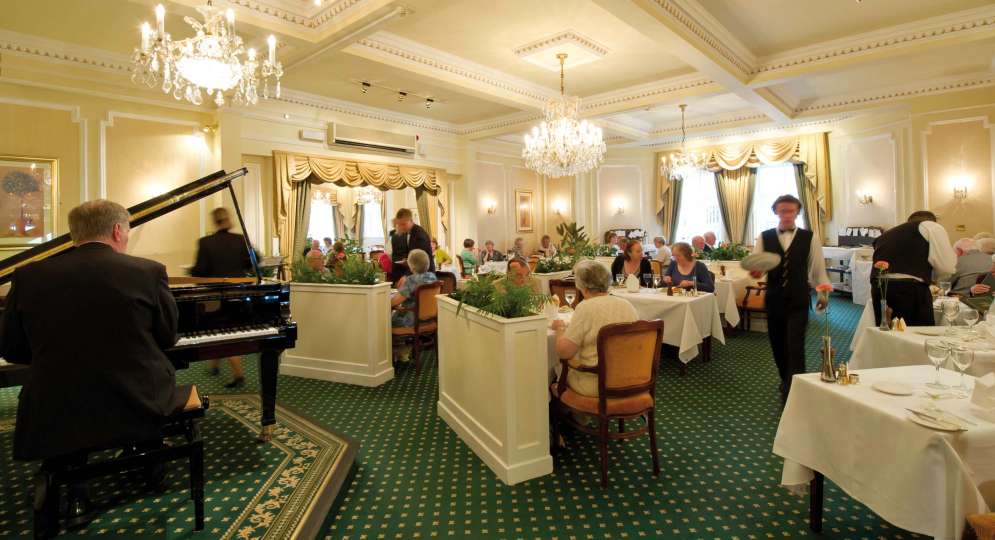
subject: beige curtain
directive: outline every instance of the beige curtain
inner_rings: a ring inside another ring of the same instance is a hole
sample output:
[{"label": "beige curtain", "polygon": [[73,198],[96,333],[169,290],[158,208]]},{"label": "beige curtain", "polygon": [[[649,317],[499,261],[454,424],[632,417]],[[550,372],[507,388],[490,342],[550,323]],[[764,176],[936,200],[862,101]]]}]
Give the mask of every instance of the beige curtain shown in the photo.
[{"label": "beige curtain", "polygon": [[803,165],[808,191],[811,198],[806,206],[810,209],[818,208],[819,220],[822,224],[828,223],[832,218],[832,194],[827,133],[814,133],[800,136],[799,153],[798,162]]},{"label": "beige curtain", "polygon": [[385,190],[403,189],[407,187],[425,189],[434,194],[438,192],[438,173],[436,169],[377,163],[361,162],[324,157],[274,152],[274,163],[277,164],[277,156],[281,156],[280,162],[286,170],[285,177],[290,182],[302,182],[313,175],[322,182],[330,182],[345,186],[355,187],[370,185]]},{"label": "beige curtain", "polygon": [[440,242],[446,243],[449,235],[450,227],[450,214],[448,206],[450,184],[448,179],[443,171],[439,171],[437,178],[439,189],[435,197],[439,210],[438,222],[436,230]]},{"label": "beige curtain", "polygon": [[[668,174],[661,165],[658,169],[655,209],[659,221],[662,227],[664,236],[667,242],[672,242],[672,223],[674,219],[677,201],[675,196],[677,192],[675,188],[675,182],[670,179]],[[663,164],[666,153],[658,153],[657,162]]]},{"label": "beige curtain", "polygon": [[420,224],[427,232],[429,236],[434,238],[436,233],[432,217],[434,205],[429,194],[424,190],[416,190],[416,198]]},{"label": "beige curtain", "polygon": [[720,201],[725,219],[727,232],[732,242],[743,243],[745,231],[750,211],[750,205],[755,184],[756,169],[743,167],[733,171],[723,170],[717,174],[717,185]]},{"label": "beige curtain", "polygon": [[276,208],[274,225],[278,235],[280,252],[286,259],[288,263],[292,262],[298,255],[303,250],[307,232],[307,220],[309,213],[310,182],[290,181],[287,173],[288,169],[286,155],[274,155],[275,181],[276,192],[274,198]]}]

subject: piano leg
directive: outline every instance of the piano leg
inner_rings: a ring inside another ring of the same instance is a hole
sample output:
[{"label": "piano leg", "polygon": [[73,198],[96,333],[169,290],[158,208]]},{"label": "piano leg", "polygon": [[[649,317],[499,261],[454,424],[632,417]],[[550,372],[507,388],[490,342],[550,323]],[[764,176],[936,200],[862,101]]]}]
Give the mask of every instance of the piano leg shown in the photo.
[{"label": "piano leg", "polygon": [[281,351],[263,351],[260,356],[259,364],[260,388],[260,393],[262,405],[261,431],[259,437],[259,441],[268,442],[272,438],[274,426],[276,422],[275,410],[277,391],[277,378]]}]

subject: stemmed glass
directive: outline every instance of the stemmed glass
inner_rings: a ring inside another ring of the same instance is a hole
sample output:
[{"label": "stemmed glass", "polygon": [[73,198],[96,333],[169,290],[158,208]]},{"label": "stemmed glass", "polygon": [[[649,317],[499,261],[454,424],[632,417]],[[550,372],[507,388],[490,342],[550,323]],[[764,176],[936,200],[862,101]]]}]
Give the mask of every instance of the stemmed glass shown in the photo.
[{"label": "stemmed glass", "polygon": [[572,289],[568,289],[564,291],[564,297],[566,304],[572,308],[574,306],[574,302],[576,298],[576,291]]},{"label": "stemmed glass", "polygon": [[940,382],[940,369],[948,357],[951,353],[950,346],[945,342],[939,339],[926,339],[924,343],[925,352],[931,363],[936,368],[936,374],[935,381],[926,384],[927,387],[939,390],[950,388]]},{"label": "stemmed glass", "polygon": [[652,281],[652,274],[647,273],[642,275],[643,280],[642,278],[641,286],[644,284],[650,284]]},{"label": "stemmed glass", "polygon": [[976,309],[968,307],[961,309],[961,316],[967,325],[968,327],[968,336],[973,339],[973,338],[977,337],[977,333],[974,331],[974,327],[980,319],[980,314]]},{"label": "stemmed glass", "polygon": [[654,274],[652,278],[653,287],[656,289],[659,289],[661,284],[662,279],[660,275],[658,274]]},{"label": "stemmed glass", "polygon": [[954,299],[952,300],[943,300],[941,304],[943,317],[947,324],[947,329],[945,334],[949,336],[954,335],[953,326],[960,310],[960,304],[959,300]]},{"label": "stemmed glass", "polygon": [[965,397],[969,396],[969,389],[965,383],[965,371],[972,365],[974,358],[974,350],[970,348],[961,346],[951,348],[951,358],[955,366],[961,374],[959,385],[954,388],[960,393],[961,397]]},{"label": "stemmed glass", "polygon": [[937,283],[940,290],[940,296],[943,297],[947,296],[951,288],[951,281],[941,281]]},{"label": "stemmed glass", "polygon": [[621,273],[615,275],[616,284],[618,287],[622,287],[624,283],[625,279],[625,275]]}]

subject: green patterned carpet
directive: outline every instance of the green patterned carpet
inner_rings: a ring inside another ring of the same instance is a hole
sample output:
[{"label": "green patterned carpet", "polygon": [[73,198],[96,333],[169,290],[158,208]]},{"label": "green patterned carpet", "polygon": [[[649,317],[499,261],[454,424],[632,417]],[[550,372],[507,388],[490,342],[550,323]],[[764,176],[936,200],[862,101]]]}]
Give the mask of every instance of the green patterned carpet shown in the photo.
[{"label": "green patterned carpet", "polygon": [[[610,450],[610,489],[599,488],[597,450],[590,439],[575,436],[568,452],[555,456],[554,474],[514,486],[503,485],[436,415],[437,381],[433,359],[418,377],[412,369],[399,368],[396,379],[378,388],[366,388],[281,376],[279,400],[314,420],[361,442],[357,473],[325,538],[385,540],[428,538],[548,538],[552,539],[701,538],[816,538],[807,529],[807,499],[795,497],[779,486],[781,460],[770,453],[780,411],[776,375],[765,334],[751,333],[730,337],[726,346],[716,344],[712,363],[692,362],[687,377],[679,377],[676,365],[669,362],[660,374],[657,419],[662,475],[654,480],[646,438],[612,443]],[[208,528],[198,536],[191,532],[192,505],[187,503],[182,469],[173,470],[175,489],[163,497],[128,503],[129,512],[116,511],[102,516],[103,528],[91,527],[84,536],[143,536],[152,522],[165,524],[158,536],[216,538],[223,523],[238,516],[265,479],[248,471],[266,467],[276,457],[229,436],[212,437],[210,425],[205,426],[209,478],[225,477],[226,483],[208,483]],[[824,539],[882,539],[918,537],[890,526],[827,482]],[[27,469],[9,462],[10,435],[0,427],[0,440],[6,447],[0,462],[3,474],[0,537],[25,537],[29,523]],[[839,354],[848,358],[851,334],[861,310],[842,297],[833,301],[832,331]],[[208,376],[203,365],[181,373],[181,382],[196,382],[207,394],[222,394],[222,380]],[[13,418],[16,392],[0,390],[0,418]],[[809,324],[810,371],[816,370],[819,326]],[[254,362],[246,362],[250,380],[255,381]],[[254,381],[240,393],[256,390]]]}]

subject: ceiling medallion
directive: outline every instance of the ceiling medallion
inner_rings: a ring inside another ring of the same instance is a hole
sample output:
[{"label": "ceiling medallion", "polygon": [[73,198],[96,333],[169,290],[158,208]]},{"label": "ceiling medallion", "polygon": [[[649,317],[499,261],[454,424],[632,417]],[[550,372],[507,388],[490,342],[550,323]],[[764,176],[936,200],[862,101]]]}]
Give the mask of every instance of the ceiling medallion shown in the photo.
[{"label": "ceiling medallion", "polygon": [[681,111],[681,130],[682,136],[680,149],[664,158],[664,167],[667,172],[668,177],[672,180],[681,180],[689,169],[697,169],[704,168],[706,155],[687,151],[686,141],[685,111],[687,104],[680,104],[679,107]]},{"label": "ceiling medallion", "polygon": [[564,95],[564,65],[567,55],[561,52],[557,57],[560,63],[560,96],[549,99],[544,107],[544,120],[537,126],[533,127],[531,133],[524,136],[524,145],[522,156],[528,168],[548,177],[557,177],[570,176],[587,172],[601,164],[605,158],[606,148],[601,129],[585,120],[579,121],[580,97]]},{"label": "ceiling medallion", "polygon": [[208,0],[207,5],[196,8],[204,20],[203,24],[190,16],[183,19],[197,32],[194,37],[174,41],[165,30],[165,9],[161,3],[155,7],[156,25],[155,30],[146,22],[141,25],[141,43],[132,56],[132,81],[153,87],[160,83],[162,91],[179,100],[186,100],[195,105],[202,105],[204,93],[209,97],[213,94],[215,103],[219,106],[225,105],[224,93],[233,90],[232,100],[241,105],[255,105],[258,101],[259,93],[257,88],[260,78],[263,83],[263,98],[270,98],[270,82],[275,83],[275,97],[280,97],[280,79],[283,74],[282,64],[276,60],[276,38],[272,34],[268,38],[268,56],[260,61],[254,48],[245,49],[242,39],[234,31],[234,11],[230,8],[224,11],[214,8],[212,2]]}]

